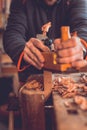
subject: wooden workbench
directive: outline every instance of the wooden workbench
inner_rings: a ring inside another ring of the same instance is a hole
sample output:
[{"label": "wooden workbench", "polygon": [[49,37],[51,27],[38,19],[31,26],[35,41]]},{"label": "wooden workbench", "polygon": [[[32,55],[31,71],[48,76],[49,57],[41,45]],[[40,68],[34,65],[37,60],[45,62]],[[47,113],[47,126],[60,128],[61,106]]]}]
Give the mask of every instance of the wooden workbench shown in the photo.
[{"label": "wooden workbench", "polygon": [[[60,95],[59,94],[58,92],[54,92],[53,90],[52,95],[53,101],[54,111],[55,127],[56,127],[55,130],[86,130],[87,128],[87,110],[83,110],[74,102],[74,98],[64,98]],[[87,68],[84,68],[79,71],[81,72],[76,73],[72,73],[67,76],[73,77],[71,78],[75,80],[75,81],[79,81],[78,83],[80,84],[79,77],[80,79],[80,77],[83,73],[87,75]],[[64,75],[66,76],[68,75],[66,75]]]},{"label": "wooden workbench", "polygon": [[[54,115],[56,130],[87,130],[87,111],[83,111],[78,108],[79,107],[74,106],[70,108],[69,106],[69,108],[64,105],[64,103],[65,99],[61,98],[58,94],[58,93],[53,92],[53,96],[54,112],[55,117]],[[70,99],[66,99],[67,101]]]},{"label": "wooden workbench", "polygon": [[[36,91],[33,89],[31,90],[30,88],[29,90],[25,87],[27,86],[31,83],[29,82],[32,81],[35,79],[35,75],[31,77],[30,77],[26,84],[23,86],[19,93],[20,93],[19,98],[20,96],[20,101],[22,113],[23,129],[24,130],[28,130],[30,128],[31,130],[35,130],[36,127],[36,130],[70,130],[86,130],[87,128],[87,111],[83,111],[81,110],[76,106],[75,105],[71,108],[66,107],[64,104],[65,99],[61,98],[57,92],[52,91],[51,100],[51,104],[49,104],[50,96],[46,102],[44,102],[44,91]],[[48,129],[47,127],[50,123],[50,127]],[[36,77],[40,78],[40,75],[36,76]],[[48,112],[48,116],[45,115],[47,114]],[[66,100],[68,100],[67,98]],[[47,113],[45,112],[47,111]]]}]

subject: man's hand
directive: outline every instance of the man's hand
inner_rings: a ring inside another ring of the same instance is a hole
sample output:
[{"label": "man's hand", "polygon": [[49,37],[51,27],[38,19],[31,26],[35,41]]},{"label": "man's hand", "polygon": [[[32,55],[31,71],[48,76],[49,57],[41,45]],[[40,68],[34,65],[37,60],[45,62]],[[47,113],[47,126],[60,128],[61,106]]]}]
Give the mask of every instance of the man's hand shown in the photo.
[{"label": "man's hand", "polygon": [[63,42],[59,39],[55,39],[54,42],[55,49],[57,53],[57,63],[61,64],[62,62],[62,64],[65,63],[71,63],[72,67],[74,67],[78,69],[79,69],[87,65],[87,61],[84,59],[83,52],[83,48],[79,38],[74,36],[73,37],[65,42]]},{"label": "man's hand", "polygon": [[43,52],[50,51],[50,49],[46,46],[43,44],[43,42],[35,38],[31,38],[26,44],[24,50],[24,57],[23,57],[25,61],[26,62],[32,65],[38,69],[40,69],[44,66],[44,62],[45,60],[41,52],[42,51]]}]

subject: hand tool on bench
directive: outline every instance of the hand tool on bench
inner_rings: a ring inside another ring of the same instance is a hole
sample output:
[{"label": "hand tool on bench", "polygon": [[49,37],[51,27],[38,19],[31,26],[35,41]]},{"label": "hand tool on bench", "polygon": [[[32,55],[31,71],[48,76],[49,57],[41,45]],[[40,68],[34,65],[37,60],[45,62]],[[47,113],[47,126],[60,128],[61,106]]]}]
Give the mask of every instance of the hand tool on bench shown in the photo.
[{"label": "hand tool on bench", "polygon": [[[47,99],[50,94],[52,90],[51,91],[52,87],[52,71],[54,70],[55,71],[59,71],[63,72],[67,70],[69,68],[71,68],[71,64],[70,63],[68,64],[57,64],[56,59],[57,55],[56,52],[53,51],[49,52],[43,52],[43,55],[45,58],[44,73],[44,92]],[[70,34],[70,28],[67,26],[62,26],[61,29],[61,39],[62,41],[66,41],[71,37]]]},{"label": "hand tool on bench", "polygon": [[[52,71],[63,71],[61,72],[68,70],[66,69],[71,68],[71,64],[57,64],[56,60],[57,56],[56,52],[55,51],[52,51],[48,52],[42,52],[43,55],[45,59],[44,70],[43,76],[44,78],[44,93],[45,99],[47,99],[51,93],[52,85]],[[42,26],[42,29],[43,33],[38,35],[37,34],[37,38],[44,41],[44,45],[47,38],[48,39],[47,35],[46,35],[48,31],[51,26],[51,23],[50,22]],[[61,40],[64,41],[68,40],[70,37],[70,33],[69,26],[62,26],[61,29]]]},{"label": "hand tool on bench", "polygon": [[[57,55],[55,51],[50,51],[52,52],[44,52],[42,53],[45,58],[45,62],[44,69],[50,70],[53,71],[61,71],[62,72],[67,71],[67,69],[72,67],[70,63],[68,64],[57,64],[56,61]],[[70,31],[69,26],[62,26],[61,29],[61,40],[64,41],[68,40],[70,37]]]}]

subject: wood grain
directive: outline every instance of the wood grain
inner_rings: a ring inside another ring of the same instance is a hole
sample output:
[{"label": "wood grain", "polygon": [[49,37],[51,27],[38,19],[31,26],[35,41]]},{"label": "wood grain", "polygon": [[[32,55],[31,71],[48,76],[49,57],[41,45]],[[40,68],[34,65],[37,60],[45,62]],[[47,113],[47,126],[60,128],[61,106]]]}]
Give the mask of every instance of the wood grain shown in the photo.
[{"label": "wood grain", "polygon": [[76,107],[72,108],[69,108],[65,107],[64,103],[64,99],[60,97],[57,93],[54,92],[53,95],[54,110],[55,118],[56,130],[87,130],[87,112],[83,112]]}]

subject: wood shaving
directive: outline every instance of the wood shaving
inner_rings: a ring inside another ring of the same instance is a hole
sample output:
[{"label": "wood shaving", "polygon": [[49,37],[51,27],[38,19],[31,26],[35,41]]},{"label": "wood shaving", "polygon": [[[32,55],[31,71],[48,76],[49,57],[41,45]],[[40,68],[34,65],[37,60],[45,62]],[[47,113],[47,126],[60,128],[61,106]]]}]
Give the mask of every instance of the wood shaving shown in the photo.
[{"label": "wood shaving", "polygon": [[73,98],[75,103],[83,110],[87,110],[87,98],[86,100],[87,94],[87,75],[83,74],[80,76],[80,78],[78,82],[76,82],[73,78],[69,77],[67,77],[61,76],[63,77],[58,76],[57,75],[55,79],[54,77],[53,84],[53,89],[52,87],[53,91],[59,92],[57,93],[59,94],[64,98]]}]

